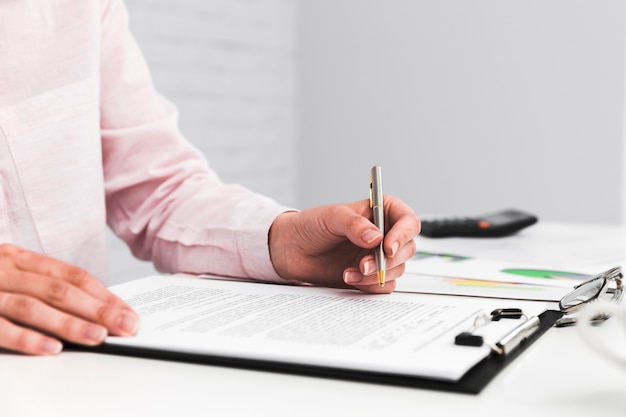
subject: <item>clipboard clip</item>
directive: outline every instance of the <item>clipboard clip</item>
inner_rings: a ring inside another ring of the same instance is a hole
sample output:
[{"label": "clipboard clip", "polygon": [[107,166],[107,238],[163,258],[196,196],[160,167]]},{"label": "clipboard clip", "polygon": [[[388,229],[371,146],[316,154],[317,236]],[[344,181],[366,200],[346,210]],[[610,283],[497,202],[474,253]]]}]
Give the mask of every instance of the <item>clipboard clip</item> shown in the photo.
[{"label": "clipboard clip", "polygon": [[[486,345],[496,354],[500,356],[506,355],[512,351],[521,344],[539,328],[540,324],[540,320],[538,316],[527,317],[521,309],[513,308],[507,308],[493,310],[488,318],[484,313],[476,318],[472,331],[462,332],[455,337],[455,344],[462,346],[474,346],[478,347]],[[501,319],[519,319],[525,318],[521,323],[496,342],[485,340],[482,335],[473,334],[476,329],[492,321],[498,321]]]}]

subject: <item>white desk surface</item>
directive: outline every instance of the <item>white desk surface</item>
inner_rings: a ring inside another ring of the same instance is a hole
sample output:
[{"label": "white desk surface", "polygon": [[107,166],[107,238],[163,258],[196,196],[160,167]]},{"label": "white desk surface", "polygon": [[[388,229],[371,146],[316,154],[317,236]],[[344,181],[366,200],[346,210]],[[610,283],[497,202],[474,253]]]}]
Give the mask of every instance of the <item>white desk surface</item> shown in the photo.
[{"label": "white desk surface", "polygon": [[[579,340],[576,328],[553,328],[504,370],[478,395],[452,393],[330,379],[81,352],[65,352],[55,357],[30,357],[0,352],[0,416],[194,416],[198,415],[275,416],[432,416],[572,416],[599,417],[626,416],[626,367],[618,368],[596,355]],[[540,261],[554,258],[560,267],[579,266],[594,270],[626,260],[626,232],[616,227],[584,225],[545,224],[540,223],[512,237],[477,241],[460,239],[440,240],[417,239],[422,249],[450,248],[449,252],[463,248],[475,255],[497,255],[515,260]],[[610,320],[598,329],[606,336],[617,323]]]}]

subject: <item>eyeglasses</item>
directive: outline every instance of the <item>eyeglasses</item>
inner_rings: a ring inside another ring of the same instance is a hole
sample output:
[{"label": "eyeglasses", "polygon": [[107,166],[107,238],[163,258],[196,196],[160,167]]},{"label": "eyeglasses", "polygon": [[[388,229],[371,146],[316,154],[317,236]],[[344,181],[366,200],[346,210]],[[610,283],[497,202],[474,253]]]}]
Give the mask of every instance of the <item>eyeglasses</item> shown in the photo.
[{"label": "eyeglasses", "polygon": [[[610,269],[594,276],[582,283],[575,286],[573,291],[567,294],[560,300],[559,305],[560,311],[566,314],[578,311],[589,303],[604,297],[607,294],[612,294],[610,302],[620,303],[623,297],[623,277],[622,268],[618,266]],[[576,324],[577,320],[576,317],[564,317],[556,321],[556,327],[563,327]],[[596,324],[606,320],[611,316],[607,313],[599,313],[592,318],[592,323]]]}]

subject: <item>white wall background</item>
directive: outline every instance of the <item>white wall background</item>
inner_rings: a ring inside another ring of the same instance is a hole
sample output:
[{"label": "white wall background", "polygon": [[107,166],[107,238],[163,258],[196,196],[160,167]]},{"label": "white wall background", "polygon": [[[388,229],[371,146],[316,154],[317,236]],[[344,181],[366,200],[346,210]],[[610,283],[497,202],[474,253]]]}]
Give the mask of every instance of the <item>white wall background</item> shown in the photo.
[{"label": "white wall background", "polygon": [[546,220],[581,221],[612,223],[621,221],[623,119],[624,113],[624,0],[303,0],[300,9],[300,151],[300,203],[304,206],[327,202],[364,198],[370,165],[382,164],[386,191],[403,197],[418,213],[475,214],[511,206],[530,210]]},{"label": "white wall background", "polygon": [[[546,220],[616,223],[622,220],[623,178],[624,66],[626,5],[620,0],[127,0],[132,28],[151,66],[157,87],[181,109],[181,129],[192,142],[207,154],[209,161],[226,182],[239,182],[296,208],[366,198],[369,167],[374,164],[383,164],[386,191],[401,196],[419,213],[474,214],[510,206],[526,209]],[[133,261],[125,248],[111,236],[111,273],[113,283],[154,272],[148,264]]]},{"label": "white wall background", "polygon": [[181,128],[186,137],[206,154],[213,168],[228,182],[238,182],[290,204],[295,204],[296,176],[295,152],[296,138],[295,92],[296,84],[296,1],[285,0],[127,0],[131,21],[131,28],[145,54],[158,89],[179,107],[181,119]]}]

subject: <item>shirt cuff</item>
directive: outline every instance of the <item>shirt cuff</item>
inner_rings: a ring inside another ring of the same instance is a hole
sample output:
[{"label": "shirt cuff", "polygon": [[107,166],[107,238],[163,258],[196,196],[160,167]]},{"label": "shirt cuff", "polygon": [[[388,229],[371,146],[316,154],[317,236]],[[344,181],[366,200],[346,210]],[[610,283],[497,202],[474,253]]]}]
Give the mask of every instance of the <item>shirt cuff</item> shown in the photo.
[{"label": "shirt cuff", "polygon": [[286,280],[278,275],[273,266],[271,261],[269,247],[269,231],[273,223],[277,216],[287,211],[295,211],[294,209],[277,205],[273,207],[270,206],[268,209],[260,210],[250,213],[240,226],[240,230],[236,236],[237,252],[239,253],[241,265],[249,277],[263,281],[282,283],[301,283],[298,281]]}]

